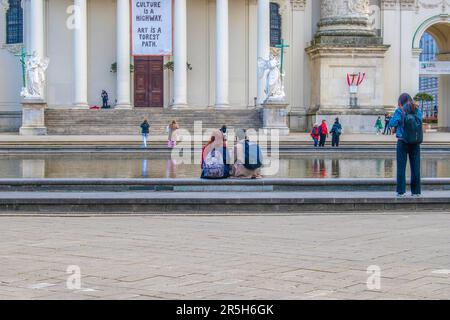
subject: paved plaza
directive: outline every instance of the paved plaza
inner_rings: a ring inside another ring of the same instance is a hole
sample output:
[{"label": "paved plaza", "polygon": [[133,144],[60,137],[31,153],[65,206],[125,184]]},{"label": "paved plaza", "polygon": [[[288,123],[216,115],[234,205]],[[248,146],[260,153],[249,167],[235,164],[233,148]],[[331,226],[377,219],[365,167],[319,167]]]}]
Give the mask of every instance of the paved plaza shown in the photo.
[{"label": "paved plaza", "polygon": [[[78,217],[6,216],[0,217],[0,298],[39,299],[399,299],[450,299],[450,212],[437,213],[393,214],[327,214],[256,216],[247,215],[225,216],[105,216]],[[76,274],[81,273],[81,287],[77,286]]]}]

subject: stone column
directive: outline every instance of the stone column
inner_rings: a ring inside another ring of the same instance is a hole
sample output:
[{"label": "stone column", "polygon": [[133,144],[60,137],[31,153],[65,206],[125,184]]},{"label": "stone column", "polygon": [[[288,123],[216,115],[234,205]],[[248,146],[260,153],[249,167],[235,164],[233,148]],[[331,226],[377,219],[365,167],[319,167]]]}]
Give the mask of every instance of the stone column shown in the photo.
[{"label": "stone column", "polygon": [[29,50],[31,54],[35,53],[38,57],[42,59],[45,55],[44,32],[44,0],[32,0],[30,6],[30,33],[29,37],[30,41],[30,46]]},{"label": "stone column", "polygon": [[[270,51],[270,9],[269,0],[258,0],[257,17],[257,58],[267,60],[269,59]],[[265,95],[264,91],[266,83],[266,78],[261,78],[259,74],[257,76],[258,81],[257,90],[257,104],[260,105],[265,101]]]},{"label": "stone column", "polygon": [[319,30],[316,36],[375,36],[375,32],[369,25],[369,8],[370,4],[369,0],[321,0],[321,20],[319,24]]},{"label": "stone column", "polygon": [[173,56],[174,64],[174,84],[173,103],[172,108],[186,107],[187,103],[187,17],[186,0],[174,0],[174,52]]},{"label": "stone column", "polygon": [[74,48],[74,83],[75,87],[74,92],[74,107],[81,109],[88,109],[88,102],[87,93],[88,89],[87,76],[88,72],[87,59],[88,54],[87,49],[87,0],[74,0],[75,10]]},{"label": "stone column", "polygon": [[229,35],[228,4],[228,0],[216,0],[216,94],[215,107],[217,108],[229,106]]},{"label": "stone column", "polygon": [[116,42],[117,50],[117,102],[116,109],[131,109],[131,81],[130,66],[131,62],[130,47],[130,4],[129,0],[117,0],[117,44]]},{"label": "stone column", "polygon": [[[383,94],[384,56],[389,47],[383,44],[383,40],[369,24],[369,0],[321,0],[321,18],[318,30],[307,52],[311,60],[311,69],[312,79],[310,108],[307,115],[309,127],[315,122],[327,120],[330,125],[338,117],[346,133],[373,132],[373,125],[378,117],[385,113]],[[347,74],[365,74],[364,82],[360,85],[356,92],[351,93],[346,81]],[[358,101],[357,105],[351,105],[355,97]]]}]

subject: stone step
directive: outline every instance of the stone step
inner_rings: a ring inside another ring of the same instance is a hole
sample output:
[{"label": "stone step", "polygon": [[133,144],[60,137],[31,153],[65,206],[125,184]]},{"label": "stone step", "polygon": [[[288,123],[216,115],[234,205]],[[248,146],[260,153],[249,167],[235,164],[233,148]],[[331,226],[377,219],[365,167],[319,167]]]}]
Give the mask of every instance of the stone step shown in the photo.
[{"label": "stone step", "polygon": [[236,110],[237,109],[225,110],[208,109],[200,110],[144,109],[122,110],[68,110],[46,109],[45,122],[49,134],[54,135],[80,135],[117,134],[121,135],[128,134],[136,134],[144,117],[148,118],[151,125],[150,134],[163,134],[167,125],[173,120],[177,120],[181,128],[192,131],[194,126],[194,122],[201,121],[204,129],[209,128],[219,128],[225,124],[230,127],[239,128],[260,128],[262,125],[261,113],[259,109]]},{"label": "stone step", "polygon": [[108,214],[224,214],[271,214],[275,215],[319,213],[334,214],[343,212],[383,214],[397,215],[414,212],[448,212],[450,201],[447,191],[425,191],[421,198],[397,198],[394,192],[269,192],[151,192],[147,191],[135,192],[0,192],[0,214],[28,213],[33,214],[57,215],[64,214],[85,214],[89,215]]}]

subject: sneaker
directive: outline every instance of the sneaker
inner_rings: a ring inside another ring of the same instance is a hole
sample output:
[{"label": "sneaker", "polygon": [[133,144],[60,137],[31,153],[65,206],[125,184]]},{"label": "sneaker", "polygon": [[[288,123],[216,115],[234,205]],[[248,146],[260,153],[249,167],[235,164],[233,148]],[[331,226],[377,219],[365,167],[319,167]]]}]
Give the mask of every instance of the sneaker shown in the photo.
[{"label": "sneaker", "polygon": [[422,196],[421,194],[414,194],[410,195],[413,197],[417,197],[418,198]]},{"label": "sneaker", "polygon": [[397,195],[395,195],[399,198],[403,198],[406,197],[406,194],[402,193],[404,194],[397,193]]}]

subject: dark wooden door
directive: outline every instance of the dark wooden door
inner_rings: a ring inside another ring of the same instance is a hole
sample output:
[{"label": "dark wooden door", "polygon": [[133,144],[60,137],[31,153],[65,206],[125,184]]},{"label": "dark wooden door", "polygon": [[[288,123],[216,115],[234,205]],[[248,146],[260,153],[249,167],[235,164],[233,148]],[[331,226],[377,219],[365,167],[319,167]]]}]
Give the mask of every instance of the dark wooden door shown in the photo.
[{"label": "dark wooden door", "polygon": [[135,57],[134,62],[135,90],[134,101],[135,107],[163,107],[163,100],[164,96],[163,87],[163,57]]}]

